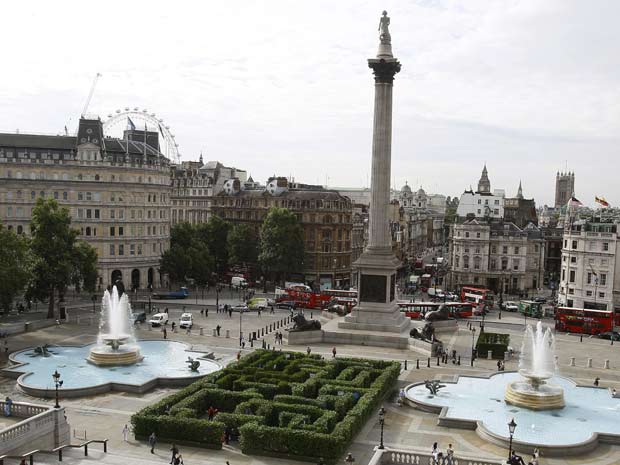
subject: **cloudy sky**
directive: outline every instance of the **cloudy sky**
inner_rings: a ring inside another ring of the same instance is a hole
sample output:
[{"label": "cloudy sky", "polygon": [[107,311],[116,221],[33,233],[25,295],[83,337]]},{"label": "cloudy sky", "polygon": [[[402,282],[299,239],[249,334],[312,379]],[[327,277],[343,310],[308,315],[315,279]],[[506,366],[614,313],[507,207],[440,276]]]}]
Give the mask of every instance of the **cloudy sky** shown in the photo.
[{"label": "cloudy sky", "polygon": [[107,1],[96,5],[84,1],[2,2],[3,40],[0,46],[4,64],[0,78],[0,130],[54,133],[75,128],[95,73],[102,74],[88,110],[104,117],[118,108],[141,107],[157,113],[173,130],[184,160],[196,160],[199,155],[247,170],[258,181],[277,173],[303,182],[356,187],[368,186],[372,135],[373,81],[365,60],[376,54],[378,19],[383,8],[390,12],[393,49],[403,66],[394,83],[393,186],[405,184],[454,196],[476,183],[485,160],[493,188],[503,188],[512,196],[522,178],[526,197],[534,196],[538,204],[553,203],[555,173],[567,168],[576,172],[576,195],[588,205],[595,195],[604,196],[613,204],[620,205],[620,185],[617,181],[620,164],[620,2],[613,0],[382,1],[245,1],[207,2]]}]

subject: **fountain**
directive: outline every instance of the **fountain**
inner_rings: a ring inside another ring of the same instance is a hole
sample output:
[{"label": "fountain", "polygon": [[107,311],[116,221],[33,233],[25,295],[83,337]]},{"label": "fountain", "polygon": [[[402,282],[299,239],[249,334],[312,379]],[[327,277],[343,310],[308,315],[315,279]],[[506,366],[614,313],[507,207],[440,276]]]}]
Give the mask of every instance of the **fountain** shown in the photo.
[{"label": "fountain", "polygon": [[506,386],[505,399],[506,403],[534,410],[541,410],[560,409],[565,406],[563,388],[552,384],[548,384],[546,380],[554,376],[556,369],[554,355],[555,341],[550,329],[543,330],[542,323],[538,321],[535,333],[531,326],[527,325],[522,345],[519,363],[519,374],[526,380],[519,380],[511,382]]},{"label": "fountain", "polygon": [[106,290],[102,300],[101,319],[97,345],[90,350],[87,360],[95,365],[104,366],[131,365],[137,363],[143,359],[133,333],[133,326],[130,319],[131,309],[128,299],[127,294],[120,290],[120,296],[118,286],[113,286],[110,292]]}]

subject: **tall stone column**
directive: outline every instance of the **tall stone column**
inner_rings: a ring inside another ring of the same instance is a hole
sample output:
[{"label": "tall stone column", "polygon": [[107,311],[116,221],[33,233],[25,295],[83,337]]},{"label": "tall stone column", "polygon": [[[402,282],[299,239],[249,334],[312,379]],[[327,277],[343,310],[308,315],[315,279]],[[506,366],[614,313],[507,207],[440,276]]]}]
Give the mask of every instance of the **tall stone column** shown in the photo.
[{"label": "tall stone column", "polygon": [[339,328],[399,333],[409,326],[409,320],[401,315],[395,300],[396,272],[400,262],[392,253],[392,240],[389,228],[388,211],[390,200],[392,114],[392,95],[394,75],[400,71],[401,66],[397,59],[393,57],[391,47],[391,37],[389,31],[389,18],[384,10],[379,26],[380,42],[377,56],[368,60],[368,66],[373,70],[375,82],[373,137],[371,169],[371,195],[368,245],[361,257],[353,264],[358,274],[358,304],[346,318],[339,324]]}]

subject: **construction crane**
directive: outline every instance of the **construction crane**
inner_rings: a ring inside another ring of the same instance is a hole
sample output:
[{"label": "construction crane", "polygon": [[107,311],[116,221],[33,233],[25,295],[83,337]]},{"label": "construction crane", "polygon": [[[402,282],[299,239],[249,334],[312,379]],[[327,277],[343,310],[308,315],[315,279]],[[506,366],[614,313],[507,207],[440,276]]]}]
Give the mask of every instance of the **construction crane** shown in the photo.
[{"label": "construction crane", "polygon": [[98,72],[94,78],[89,94],[86,101],[82,112],[81,115],[83,118],[86,113],[91,100],[98,80],[98,78],[102,76],[99,72]]}]

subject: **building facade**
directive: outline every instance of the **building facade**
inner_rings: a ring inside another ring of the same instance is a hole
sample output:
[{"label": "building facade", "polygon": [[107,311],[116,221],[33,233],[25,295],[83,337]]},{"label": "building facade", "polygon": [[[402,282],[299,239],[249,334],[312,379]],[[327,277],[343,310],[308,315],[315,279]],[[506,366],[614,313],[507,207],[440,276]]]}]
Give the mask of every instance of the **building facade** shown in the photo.
[{"label": "building facade", "polygon": [[81,118],[76,136],[49,136],[25,134],[0,134],[0,222],[19,233],[28,234],[32,210],[37,198],[53,198],[70,211],[72,226],[80,232],[79,238],[86,241],[96,249],[98,257],[98,285],[100,289],[121,279],[127,288],[145,288],[150,285],[156,287],[165,284],[158,271],[161,254],[169,248],[170,230],[170,163],[159,151],[156,132],[126,131],[123,140],[104,136],[102,120]]},{"label": "building facade", "polygon": [[245,223],[253,225],[258,233],[264,219],[272,207],[287,208],[296,215],[304,230],[305,260],[303,274],[306,283],[316,288],[348,288],[351,284],[352,243],[353,235],[353,206],[350,199],[341,195],[335,191],[327,190],[321,187],[289,182],[286,178],[279,177],[269,179],[265,188],[244,189],[241,182],[232,182],[229,189],[224,189],[213,197],[212,212],[231,223]]},{"label": "building facade", "polygon": [[562,251],[561,274],[558,296],[559,305],[578,308],[620,311],[620,263],[618,259],[620,252],[620,241],[618,237],[617,224],[611,221],[603,221],[578,220],[567,222],[562,241]]},{"label": "building facade", "polygon": [[569,200],[575,191],[574,185],[575,181],[575,177],[574,172],[557,172],[556,176],[555,193],[555,198],[554,209],[560,209],[566,206]]},{"label": "building facade", "polygon": [[457,216],[463,218],[479,218],[502,219],[504,216],[504,202],[505,194],[504,190],[496,189],[492,192],[487,170],[485,165],[483,169],[481,177],[478,183],[478,190],[474,191],[470,188],[461,195],[457,209]]}]

